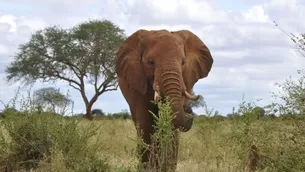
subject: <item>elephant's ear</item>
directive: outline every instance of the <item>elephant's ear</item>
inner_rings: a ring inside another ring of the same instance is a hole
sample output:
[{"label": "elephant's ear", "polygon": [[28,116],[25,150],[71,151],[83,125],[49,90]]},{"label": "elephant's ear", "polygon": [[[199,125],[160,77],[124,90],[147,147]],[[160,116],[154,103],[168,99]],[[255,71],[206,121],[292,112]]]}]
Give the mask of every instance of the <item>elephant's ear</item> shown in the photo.
[{"label": "elephant's ear", "polygon": [[195,83],[200,79],[207,77],[212,67],[213,61],[214,61],[209,49],[208,48],[197,36],[190,31],[186,30],[180,30],[178,31],[172,32],[173,34],[178,35],[179,38],[181,38],[184,44],[185,54],[186,58],[185,63],[183,67],[183,77],[185,84],[185,85],[188,90],[192,89]]},{"label": "elephant's ear", "polygon": [[141,61],[143,52],[144,44],[143,46],[144,39],[149,33],[149,31],[143,30],[138,30],[127,38],[122,44],[117,53],[116,62],[116,72],[118,76],[118,77],[123,78],[127,81],[132,88],[138,91],[142,94],[145,94],[147,89],[147,81],[145,73],[144,68]]}]

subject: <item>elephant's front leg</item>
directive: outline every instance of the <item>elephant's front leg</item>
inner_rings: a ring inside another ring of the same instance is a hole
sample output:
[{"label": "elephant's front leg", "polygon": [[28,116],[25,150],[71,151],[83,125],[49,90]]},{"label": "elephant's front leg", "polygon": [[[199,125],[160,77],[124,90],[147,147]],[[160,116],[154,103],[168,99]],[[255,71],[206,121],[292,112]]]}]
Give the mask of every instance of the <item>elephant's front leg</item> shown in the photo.
[{"label": "elephant's front leg", "polygon": [[143,97],[143,99],[139,100],[136,105],[134,115],[135,123],[137,131],[138,138],[142,139],[145,145],[142,145],[139,152],[140,154],[140,159],[142,164],[144,168],[147,168],[151,166],[151,147],[152,143],[151,136],[153,133],[153,117],[149,110],[154,112],[155,114],[155,110],[151,108],[150,101],[148,97]]}]

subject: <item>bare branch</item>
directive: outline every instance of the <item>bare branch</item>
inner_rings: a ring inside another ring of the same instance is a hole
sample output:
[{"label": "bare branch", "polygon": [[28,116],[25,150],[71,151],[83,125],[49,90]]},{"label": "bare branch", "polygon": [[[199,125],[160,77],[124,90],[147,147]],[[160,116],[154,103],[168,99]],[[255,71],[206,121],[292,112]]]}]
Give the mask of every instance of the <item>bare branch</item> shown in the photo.
[{"label": "bare branch", "polygon": [[67,78],[64,77],[60,75],[58,71],[55,71],[55,76],[59,78],[60,79],[67,81],[70,83],[73,83],[78,86],[81,87],[81,84],[77,82],[74,80]]},{"label": "bare branch", "polygon": [[75,89],[79,91],[81,91],[81,89],[71,84],[73,83],[69,82],[69,86],[70,86]]},{"label": "bare branch", "polygon": [[112,89],[108,88],[104,89],[103,92],[112,91],[113,91],[117,90],[118,86],[115,86],[115,88],[110,88]]},{"label": "bare branch", "polygon": [[[69,66],[69,67],[80,80],[82,75],[83,71],[82,73],[81,70],[75,65],[69,62],[64,63]],[[79,73],[76,72],[77,69]]]},{"label": "bare branch", "polygon": [[[299,52],[304,58],[305,56],[305,54],[301,51],[305,51],[305,47],[304,43],[305,43],[302,39],[302,42],[303,44],[298,43],[301,42],[300,38],[298,38],[293,34],[291,33],[289,34],[284,30],[274,21],[272,22],[274,22],[276,27],[277,27],[291,39],[295,44],[296,45]],[[298,40],[295,39],[297,38]]]},{"label": "bare branch", "polygon": [[118,86],[119,85],[113,84],[109,84],[111,85],[105,84],[107,85],[103,85],[103,89],[101,91],[100,90],[98,94],[100,95],[108,91],[113,91],[117,90]]}]

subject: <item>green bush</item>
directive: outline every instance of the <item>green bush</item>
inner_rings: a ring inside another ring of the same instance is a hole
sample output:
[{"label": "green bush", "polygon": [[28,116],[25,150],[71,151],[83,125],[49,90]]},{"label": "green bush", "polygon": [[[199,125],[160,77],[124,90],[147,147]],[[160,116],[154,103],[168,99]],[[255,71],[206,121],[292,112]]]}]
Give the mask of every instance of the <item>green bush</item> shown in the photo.
[{"label": "green bush", "polygon": [[105,114],[102,109],[93,109],[92,111],[92,115],[95,116],[105,116]]},{"label": "green bush", "polygon": [[157,169],[155,170],[160,171],[171,171],[174,166],[170,163],[175,163],[173,159],[172,160],[173,156],[179,152],[175,152],[175,147],[172,146],[177,146],[179,145],[175,145],[175,136],[173,130],[172,122],[174,119],[174,115],[171,108],[171,104],[169,100],[165,98],[165,100],[162,104],[160,101],[157,105],[159,110],[158,109],[158,114],[152,114],[156,123],[154,127],[155,131],[155,132],[152,136],[152,138],[156,144],[153,145],[152,150],[156,152],[155,158],[156,162],[155,163],[159,165]]},{"label": "green bush", "polygon": [[110,114],[110,112],[107,116],[108,119],[126,119],[124,120],[129,119],[131,119],[131,116],[127,110],[123,110],[120,112]]},{"label": "green bush", "polygon": [[17,171],[23,169],[27,170],[34,169],[38,171],[58,171],[55,169],[62,169],[59,171],[77,171],[81,172],[90,171],[107,171],[108,166],[98,153],[99,145],[93,143],[92,138],[98,132],[97,128],[89,124],[87,125],[80,125],[78,121],[74,119],[67,119],[59,115],[45,114],[30,114],[32,115],[25,114],[21,115],[5,114],[6,118],[2,120],[2,125],[6,132],[7,133],[1,132],[1,152],[5,152],[0,158],[0,171],[5,168],[10,171]]},{"label": "green bush", "polygon": [[[137,151],[141,150],[142,148],[149,149],[152,153],[150,156],[149,163],[147,167],[151,170],[156,171],[166,171],[170,172],[177,167],[175,167],[176,159],[172,158],[178,153],[176,148],[177,144],[175,144],[176,140],[175,137],[178,137],[178,130],[174,131],[172,123],[174,116],[171,109],[171,103],[168,99],[164,99],[164,101],[161,101],[155,104],[158,106],[158,114],[154,114],[153,112],[150,112],[155,122],[154,128],[154,132],[151,137],[152,139],[152,145],[150,146],[146,145],[145,143],[140,140],[137,144]],[[139,164],[138,171],[142,171],[145,164]]]}]

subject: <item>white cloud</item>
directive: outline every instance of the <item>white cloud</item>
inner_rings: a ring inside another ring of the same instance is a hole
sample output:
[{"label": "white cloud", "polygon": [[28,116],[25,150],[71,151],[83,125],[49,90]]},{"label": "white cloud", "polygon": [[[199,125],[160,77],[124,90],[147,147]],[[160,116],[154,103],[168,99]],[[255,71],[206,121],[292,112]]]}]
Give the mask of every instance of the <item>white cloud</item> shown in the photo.
[{"label": "white cloud", "polygon": [[17,28],[17,26],[15,22],[16,17],[12,15],[4,15],[0,16],[0,22],[1,24],[5,23],[3,24],[8,24],[10,25],[9,30],[9,32],[16,32]]},{"label": "white cloud", "polygon": [[175,24],[173,25],[180,24],[190,24],[195,22],[200,23],[213,23],[222,22],[226,21],[227,17],[226,13],[221,11],[217,11],[213,8],[212,4],[208,1],[198,1],[194,0],[186,1],[180,1],[174,0],[164,1],[158,0],[156,1],[144,0],[142,1],[135,1],[131,3],[127,3],[129,6],[128,12],[127,10],[126,13],[129,17],[129,20],[136,21],[141,25],[154,24]]},{"label": "white cloud", "polygon": [[[39,30],[44,28],[48,26],[48,23],[46,22],[42,19],[38,17],[32,18],[29,19],[29,18],[22,16],[19,19],[18,17],[19,22],[19,24],[18,22],[19,27],[26,26],[32,30],[33,31]],[[19,31],[22,32],[22,29]]]},{"label": "white cloud", "polygon": [[269,18],[264,12],[264,10],[262,6],[254,6],[244,15],[246,16],[244,16],[247,21],[254,22],[265,22],[269,20]]}]

